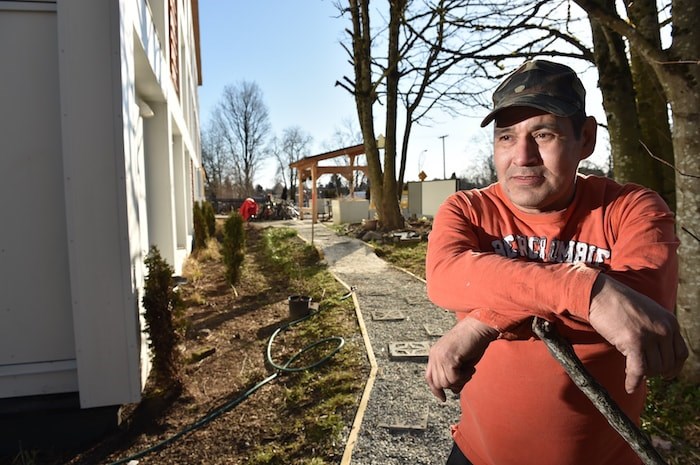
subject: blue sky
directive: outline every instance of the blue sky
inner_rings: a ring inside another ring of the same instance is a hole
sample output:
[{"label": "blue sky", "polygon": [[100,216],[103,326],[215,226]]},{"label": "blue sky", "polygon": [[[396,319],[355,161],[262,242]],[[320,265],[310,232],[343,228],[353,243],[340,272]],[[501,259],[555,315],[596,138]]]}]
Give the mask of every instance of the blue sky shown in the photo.
[{"label": "blue sky", "polygon": [[[349,18],[340,18],[332,0],[199,0],[203,84],[199,89],[201,122],[205,129],[225,86],[243,81],[255,81],[260,88],[268,108],[273,132],[279,136],[286,127],[298,126],[313,137],[312,155],[336,148],[332,143],[333,133],[349,118],[357,119],[352,95],[333,84],[346,75],[352,77],[352,68],[339,41],[346,39],[345,28],[349,26]],[[469,118],[439,117],[432,128],[414,127],[409,152],[406,180],[416,180],[421,169],[427,173],[429,179],[442,177],[444,169],[448,177],[453,171],[459,174],[463,172],[490,138],[491,128],[478,128],[481,114]],[[275,163],[269,160],[259,172],[255,182],[270,188],[274,181]],[[597,92],[594,84],[587,87],[590,96]],[[444,167],[442,135],[446,135]],[[376,127],[377,134],[382,132],[383,123],[379,121]]]},{"label": "blue sky", "polygon": [[200,89],[200,109],[203,121],[208,120],[226,85],[246,81],[255,81],[261,89],[268,107],[273,129],[278,134],[285,128],[296,124],[314,135],[316,142],[331,135],[335,124],[340,124],[342,117],[352,116],[354,110],[352,97],[340,88],[334,87],[335,81],[351,70],[339,44],[344,21],[332,17],[336,12],[330,1],[308,0],[262,0],[252,1],[200,0],[200,12],[203,84]]},{"label": "blue sky", "polygon": [[[313,154],[324,151],[336,128],[341,126],[343,119],[355,117],[354,102],[351,95],[333,83],[352,71],[344,51],[339,44],[346,21],[335,18],[337,12],[330,1],[310,0],[260,0],[252,1],[200,0],[200,25],[203,83],[199,90],[201,120],[205,129],[225,86],[243,81],[255,81],[260,88],[268,108],[273,132],[279,136],[286,127],[299,126],[313,137]],[[270,167],[261,173],[267,177],[275,175],[270,161]],[[270,186],[272,180],[258,179],[265,186]]]}]

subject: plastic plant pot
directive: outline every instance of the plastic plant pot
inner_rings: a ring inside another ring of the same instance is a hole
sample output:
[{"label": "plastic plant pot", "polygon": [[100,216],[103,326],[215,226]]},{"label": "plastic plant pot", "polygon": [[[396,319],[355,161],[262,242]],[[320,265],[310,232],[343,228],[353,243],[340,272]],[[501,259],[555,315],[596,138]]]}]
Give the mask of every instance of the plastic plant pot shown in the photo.
[{"label": "plastic plant pot", "polygon": [[293,295],[288,297],[288,301],[289,307],[290,317],[295,320],[303,317],[309,315],[310,307],[311,297],[302,295]]}]

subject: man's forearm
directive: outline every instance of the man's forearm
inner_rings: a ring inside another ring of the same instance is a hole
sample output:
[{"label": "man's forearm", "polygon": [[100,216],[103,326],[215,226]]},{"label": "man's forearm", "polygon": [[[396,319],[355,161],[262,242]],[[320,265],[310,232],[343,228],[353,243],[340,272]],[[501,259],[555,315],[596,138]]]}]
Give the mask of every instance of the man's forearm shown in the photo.
[{"label": "man's forearm", "polygon": [[600,270],[583,265],[531,262],[510,259],[491,253],[466,252],[456,257],[430,257],[431,250],[426,264],[427,288],[429,297],[435,304],[452,311],[463,312],[478,312],[474,316],[489,325],[503,331],[533,316],[539,316],[550,321],[554,316],[563,317],[573,316],[583,321],[587,320],[591,289]]}]

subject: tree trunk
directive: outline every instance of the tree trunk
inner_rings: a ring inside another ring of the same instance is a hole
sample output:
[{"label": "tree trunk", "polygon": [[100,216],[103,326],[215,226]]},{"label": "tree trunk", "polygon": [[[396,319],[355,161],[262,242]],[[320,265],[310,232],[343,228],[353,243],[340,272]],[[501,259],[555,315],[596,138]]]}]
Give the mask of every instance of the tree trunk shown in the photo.
[{"label": "tree trunk", "polygon": [[412,124],[411,120],[412,116],[410,109],[407,109],[406,117],[406,121],[404,125],[404,131],[401,146],[400,164],[396,195],[400,203],[403,195],[404,181],[405,177],[408,152],[408,146],[412,129]]},{"label": "tree trunk", "polygon": [[671,57],[688,57],[688,62],[677,58],[666,63],[656,63],[654,67],[665,90],[672,108],[673,128],[672,133],[676,167],[677,231],[682,243],[679,250],[680,268],[680,282],[678,291],[677,310],[678,319],[691,354],[683,369],[682,377],[695,384],[700,384],[700,315],[699,311],[700,293],[700,159],[697,152],[700,147],[700,67],[697,60],[700,55],[700,32],[697,27],[700,22],[700,6],[696,0],[675,0],[673,6],[674,36]]},{"label": "tree trunk", "polygon": [[[648,186],[648,181],[644,179],[648,172],[640,163],[641,153],[639,149],[640,132],[635,103],[635,92],[625,50],[625,46],[620,35],[600,24],[595,17],[589,17],[594,47],[594,58],[599,75],[598,83],[603,99],[603,105],[606,115],[611,149],[613,177],[620,183],[634,182]],[[615,14],[614,0],[598,0],[598,4],[611,14]]]},{"label": "tree trunk", "polygon": [[681,241],[679,251],[680,271],[677,305],[678,319],[691,354],[680,375],[693,384],[700,384],[700,314],[698,310],[700,299],[700,202],[700,158],[697,153],[700,146],[700,68],[698,61],[700,54],[700,30],[696,27],[700,22],[700,4],[695,0],[672,0],[673,43],[669,50],[663,50],[656,47],[637,32],[636,28],[602,10],[596,0],[575,0],[587,13],[610,29],[627,36],[631,45],[653,69],[666,94],[672,113],[672,135],[676,174],[677,233]]},{"label": "tree trunk", "polygon": [[355,77],[354,95],[358,114],[358,119],[362,134],[369,174],[370,185],[373,201],[380,219],[382,218],[383,192],[383,176],[374,129],[374,120],[372,106],[376,97],[371,78],[371,37],[369,13],[369,0],[350,0],[349,4],[353,27],[352,36],[352,48]]},{"label": "tree trunk", "polygon": [[[659,193],[674,212],[676,208],[675,191],[675,172],[671,167],[674,163],[673,147],[668,117],[667,100],[662,87],[651,66],[644,60],[635,47],[630,47],[630,61],[636,96],[637,113],[641,130],[641,140],[644,145],[640,149],[644,157],[653,159],[657,157],[664,161],[654,160],[645,179],[648,183],[646,185]],[[629,17],[639,33],[657,48],[661,48],[660,32],[655,0],[637,0],[633,2],[625,3]]]},{"label": "tree trunk", "polygon": [[398,67],[400,58],[399,51],[399,30],[402,16],[406,4],[405,0],[390,0],[390,13],[388,37],[387,70],[386,77],[387,81],[386,114],[386,131],[384,153],[384,167],[383,194],[381,208],[380,225],[383,230],[391,230],[403,228],[404,220],[401,214],[400,207],[396,194],[397,190],[396,171],[397,145],[398,86],[400,77],[400,73]]},{"label": "tree trunk", "polygon": [[[700,232],[700,180],[697,176],[700,171],[700,165],[697,150],[700,145],[700,136],[698,132],[698,110],[700,102],[697,96],[686,102],[674,104],[674,151],[676,155],[676,166],[679,171],[676,176],[677,230],[681,243],[679,251],[680,273],[680,282],[678,290],[677,315],[686,341],[690,350],[690,356],[683,369],[683,378],[700,385],[700,309],[698,305],[700,301]],[[680,114],[680,111],[691,117],[684,122]],[[672,96],[672,101],[678,98]],[[696,177],[690,176],[691,172]]]}]

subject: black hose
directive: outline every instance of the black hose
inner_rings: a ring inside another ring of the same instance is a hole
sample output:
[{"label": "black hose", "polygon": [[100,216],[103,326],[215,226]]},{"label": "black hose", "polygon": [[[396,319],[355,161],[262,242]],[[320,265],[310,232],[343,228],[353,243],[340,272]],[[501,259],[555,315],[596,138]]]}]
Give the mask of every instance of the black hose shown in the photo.
[{"label": "black hose", "polygon": [[[266,354],[267,361],[276,371],[247,390],[240,396],[218,407],[208,414],[171,436],[141,451],[112,463],[109,465],[121,465],[140,458],[163,448],[189,433],[204,426],[241,403],[262,387],[275,379],[282,374],[309,370],[318,367],[332,358],[344,345],[345,341],[342,337],[334,336],[322,339],[305,346],[281,365],[274,362],[271,353],[271,348],[275,338],[283,331],[312,317],[321,312],[320,307],[318,311],[309,313],[301,318],[286,323],[275,330],[268,340]],[[313,363],[300,367],[292,367],[293,362],[300,358],[303,354],[320,345],[329,342],[337,342],[336,346],[325,356]],[[348,294],[344,295],[341,300],[348,298],[355,291],[354,286]]]},{"label": "black hose", "polygon": [[[343,338],[338,336],[334,336],[322,339],[308,345],[303,348],[291,357],[282,365],[276,364],[272,358],[271,350],[274,339],[277,335],[288,328],[305,320],[319,313],[319,310],[315,312],[311,312],[305,316],[281,326],[275,330],[268,340],[266,354],[267,362],[280,373],[289,373],[309,370],[317,367],[328,361],[332,357],[344,346],[345,342]],[[292,367],[291,364],[308,351],[320,345],[332,341],[337,342],[337,346],[326,355],[315,362],[305,366],[297,367]]]}]

